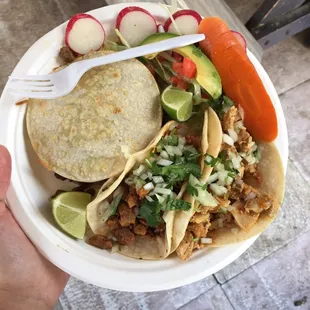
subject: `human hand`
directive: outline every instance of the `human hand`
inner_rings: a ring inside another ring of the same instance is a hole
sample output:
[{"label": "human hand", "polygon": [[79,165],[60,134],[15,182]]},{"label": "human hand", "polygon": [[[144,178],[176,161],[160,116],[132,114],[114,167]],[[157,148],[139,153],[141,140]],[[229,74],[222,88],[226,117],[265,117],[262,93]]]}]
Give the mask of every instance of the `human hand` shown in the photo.
[{"label": "human hand", "polygon": [[36,309],[41,310],[53,308],[68,281],[69,275],[59,269],[47,260],[40,254],[21,229],[6,206],[4,201],[10,181],[11,169],[11,158],[6,148],[0,145],[0,309]]}]

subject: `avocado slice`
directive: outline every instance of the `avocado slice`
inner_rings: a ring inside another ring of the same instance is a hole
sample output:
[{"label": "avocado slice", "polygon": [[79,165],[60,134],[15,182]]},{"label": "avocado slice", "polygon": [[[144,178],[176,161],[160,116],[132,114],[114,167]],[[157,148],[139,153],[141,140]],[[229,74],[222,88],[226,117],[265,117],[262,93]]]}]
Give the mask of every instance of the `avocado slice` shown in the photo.
[{"label": "avocado slice", "polygon": [[[199,84],[215,99],[219,98],[222,93],[222,88],[221,79],[214,65],[209,59],[199,48],[194,45],[189,45],[184,47],[174,49],[174,51],[185,57],[189,58],[196,64],[197,68],[197,72],[196,79]],[[142,41],[139,45],[144,45],[172,38],[179,36],[171,33],[156,33],[151,35]],[[146,58],[153,58],[157,56],[157,54],[151,54]]]}]

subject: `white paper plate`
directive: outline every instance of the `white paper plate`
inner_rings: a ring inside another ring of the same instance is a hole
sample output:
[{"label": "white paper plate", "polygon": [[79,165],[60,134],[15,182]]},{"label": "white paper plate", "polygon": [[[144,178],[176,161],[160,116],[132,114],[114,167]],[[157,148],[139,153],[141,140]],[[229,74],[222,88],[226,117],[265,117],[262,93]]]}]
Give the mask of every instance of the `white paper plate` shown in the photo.
[{"label": "white paper plate", "polygon": [[[255,238],[227,247],[196,252],[194,256],[185,264],[176,258],[171,258],[161,261],[144,261],[131,259],[94,248],[81,241],[76,241],[68,237],[57,228],[52,217],[51,208],[48,199],[55,191],[69,185],[58,180],[40,164],[30,144],[25,127],[25,105],[19,107],[15,106],[16,98],[9,93],[5,87],[0,102],[0,143],[6,145],[11,153],[13,162],[12,183],[8,193],[8,200],[11,210],[23,229],[44,256],[56,265],[70,274],[78,278],[105,288],[128,291],[153,291],[173,288],[199,280],[216,272],[236,259],[254,242]],[[62,24],[44,36],[33,45],[22,58],[14,70],[13,74],[32,74],[47,73],[57,65],[56,57],[60,48],[64,43],[64,32],[66,24]],[[250,58],[259,73],[276,108],[279,126],[279,135],[275,143],[279,149],[285,168],[287,164],[288,151],[287,130],[278,96],[267,74],[253,55],[249,52]],[[95,10],[90,13],[102,22],[109,36],[114,37],[113,25],[118,12],[129,4],[120,4]],[[167,17],[167,13],[159,5],[151,3],[130,3],[148,9],[161,24]]]}]

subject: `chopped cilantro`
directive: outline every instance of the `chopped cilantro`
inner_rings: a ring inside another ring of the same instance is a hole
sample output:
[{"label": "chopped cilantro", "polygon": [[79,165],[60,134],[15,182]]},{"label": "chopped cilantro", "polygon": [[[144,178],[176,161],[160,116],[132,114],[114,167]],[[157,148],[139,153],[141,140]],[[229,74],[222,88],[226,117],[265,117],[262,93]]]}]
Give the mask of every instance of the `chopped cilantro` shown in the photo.
[{"label": "chopped cilantro", "polygon": [[196,56],[200,58],[201,57],[203,56],[203,53],[200,48],[197,47],[193,45],[192,49],[192,53]]},{"label": "chopped cilantro", "polygon": [[159,225],[162,221],[161,214],[160,216],[161,207],[158,201],[149,202],[148,200],[144,199],[141,206],[139,210],[139,218],[142,218],[146,220],[148,226],[151,227],[155,227]]},{"label": "chopped cilantro", "polygon": [[213,167],[219,162],[220,162],[220,158],[217,157],[216,159],[214,156],[207,154],[206,153],[205,159],[205,163],[210,166]]},{"label": "chopped cilantro", "polygon": [[188,191],[190,195],[194,197],[194,196],[198,197],[198,189],[194,186],[188,183],[187,186],[187,191]]},{"label": "chopped cilantro", "polygon": [[185,150],[184,153],[184,155],[187,161],[189,162],[196,163],[197,159],[199,158],[201,154],[197,152],[195,153],[188,150]]},{"label": "chopped cilantro", "polygon": [[233,101],[231,99],[224,95],[223,98],[223,107],[225,108],[229,108],[235,105]]},{"label": "chopped cilantro", "polygon": [[178,199],[174,199],[170,197],[168,197],[166,201],[165,207],[165,210],[169,211],[178,210],[187,211],[191,208],[191,204],[190,203],[183,200]]},{"label": "chopped cilantro", "polygon": [[158,165],[156,164],[158,163],[153,162],[151,165],[151,171],[153,175],[161,175],[162,168]]},{"label": "chopped cilantro", "polygon": [[223,117],[224,110],[228,109],[229,108],[234,105],[234,102],[229,98],[225,96],[222,96],[217,99],[208,99],[207,104],[216,112],[220,119],[224,118]]},{"label": "chopped cilantro", "polygon": [[198,164],[190,163],[186,163],[188,164],[176,165],[174,164],[169,166],[163,167],[161,173],[164,177],[167,182],[171,184],[175,184],[175,183],[183,181],[188,180],[190,174],[194,175],[196,178],[200,178],[201,174],[200,166]]},{"label": "chopped cilantro", "polygon": [[206,183],[201,187],[203,191],[204,190],[207,190],[207,188],[209,184],[207,183]]}]

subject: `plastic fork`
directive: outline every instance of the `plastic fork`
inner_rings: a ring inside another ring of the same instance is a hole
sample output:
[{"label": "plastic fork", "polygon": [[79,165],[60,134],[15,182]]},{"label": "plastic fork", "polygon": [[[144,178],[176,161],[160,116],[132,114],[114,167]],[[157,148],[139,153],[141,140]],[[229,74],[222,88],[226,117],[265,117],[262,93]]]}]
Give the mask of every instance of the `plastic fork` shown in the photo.
[{"label": "plastic fork", "polygon": [[75,62],[60,71],[46,75],[13,75],[9,77],[8,88],[10,91],[23,97],[47,99],[54,99],[69,94],[74,88],[84,73],[95,67],[138,57],[182,47],[202,41],[206,37],[202,34],[194,34],[192,35],[184,35],[154,43],[132,48],[122,51],[95,58]]}]

